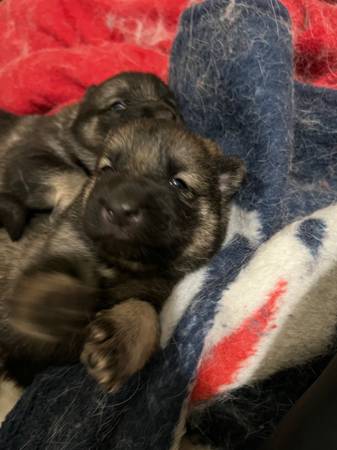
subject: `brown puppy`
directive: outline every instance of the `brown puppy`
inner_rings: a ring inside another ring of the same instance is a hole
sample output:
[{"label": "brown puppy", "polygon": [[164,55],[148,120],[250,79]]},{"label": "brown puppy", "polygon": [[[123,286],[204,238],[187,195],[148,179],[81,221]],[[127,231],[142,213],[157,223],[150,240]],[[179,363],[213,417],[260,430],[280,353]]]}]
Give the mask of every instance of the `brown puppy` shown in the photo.
[{"label": "brown puppy", "polygon": [[80,191],[88,175],[92,174],[97,160],[97,151],[108,132],[127,121],[143,117],[178,120],[178,115],[172,93],[164,83],[154,75],[141,73],[122,73],[97,86],[90,87],[81,102],[65,109],[53,116],[29,116],[21,117],[0,111],[0,225],[4,226],[14,241],[20,238],[29,216],[29,210],[50,210],[56,207],[63,210]]},{"label": "brown puppy", "polygon": [[[220,247],[226,232],[229,200],[240,185],[244,174],[243,164],[238,158],[225,156],[215,144],[192,134],[174,121],[142,119],[128,123],[112,132],[102,145],[102,152],[94,175],[77,198],[57,220],[53,229],[41,220],[30,226],[22,240],[16,244],[6,242],[2,233],[0,284],[1,299],[0,342],[6,355],[4,365],[8,374],[22,383],[30,381],[31,375],[45,365],[73,361],[81,357],[89,372],[108,390],[114,389],[128,377],[143,367],[158,346],[159,334],[159,322],[158,313],[176,282],[187,273],[206,263]],[[23,366],[33,372],[23,375]]]}]

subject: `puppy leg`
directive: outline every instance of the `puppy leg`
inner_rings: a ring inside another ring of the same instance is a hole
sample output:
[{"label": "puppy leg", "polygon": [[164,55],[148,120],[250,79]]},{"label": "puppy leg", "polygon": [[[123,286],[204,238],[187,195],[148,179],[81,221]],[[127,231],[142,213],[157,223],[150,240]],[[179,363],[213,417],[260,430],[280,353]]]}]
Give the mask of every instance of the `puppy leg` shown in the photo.
[{"label": "puppy leg", "polygon": [[89,333],[85,343],[81,358],[90,373],[107,391],[116,391],[126,379],[144,367],[158,346],[159,342],[159,318],[157,312],[151,304],[137,299],[130,299],[109,309],[104,310],[98,313],[95,320],[89,326]]},{"label": "puppy leg", "polygon": [[64,273],[50,272],[37,272],[22,277],[15,290],[12,299],[8,302],[9,314],[9,322],[13,329],[27,337],[35,340],[53,343],[64,341],[66,342],[69,337],[84,334],[87,325],[94,315],[97,299],[97,294],[96,290],[83,285],[80,280]]}]

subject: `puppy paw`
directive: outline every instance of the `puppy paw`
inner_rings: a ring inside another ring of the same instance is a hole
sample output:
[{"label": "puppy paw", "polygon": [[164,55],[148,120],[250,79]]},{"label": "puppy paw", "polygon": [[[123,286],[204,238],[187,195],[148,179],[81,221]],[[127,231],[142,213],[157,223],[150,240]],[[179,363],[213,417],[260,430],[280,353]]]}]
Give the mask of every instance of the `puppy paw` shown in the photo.
[{"label": "puppy paw", "polygon": [[96,319],[89,325],[89,330],[81,358],[87,369],[89,374],[94,377],[103,388],[110,392],[114,392],[132,375],[143,368],[157,347],[159,339],[159,320],[156,312],[150,304],[142,301],[132,299],[107,310],[102,311],[96,315]]},{"label": "puppy paw", "polygon": [[80,284],[78,280],[62,273],[45,273],[41,272],[22,277],[15,290],[9,306],[9,322],[14,329],[23,334],[42,341],[53,342],[64,341],[75,334],[84,333],[89,322],[94,315],[95,299],[95,292]]},{"label": "puppy paw", "polygon": [[123,381],[132,374],[129,367],[130,351],[130,345],[127,334],[118,330],[118,325],[115,321],[112,314],[108,314],[108,311],[102,311],[89,327],[89,333],[85,343],[81,358],[87,369],[90,375],[94,377],[97,381],[105,390],[110,391],[117,390]]}]

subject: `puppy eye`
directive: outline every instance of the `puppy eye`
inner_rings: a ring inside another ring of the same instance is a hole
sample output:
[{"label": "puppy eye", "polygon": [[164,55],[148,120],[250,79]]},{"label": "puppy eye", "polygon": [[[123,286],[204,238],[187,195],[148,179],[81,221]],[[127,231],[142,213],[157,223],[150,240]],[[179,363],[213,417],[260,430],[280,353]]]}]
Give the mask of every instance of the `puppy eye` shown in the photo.
[{"label": "puppy eye", "polygon": [[106,165],[100,168],[100,172],[105,172],[112,171],[113,169],[110,165]]},{"label": "puppy eye", "polygon": [[172,177],[169,182],[171,186],[177,189],[182,190],[188,190],[188,187],[184,180],[178,177]]},{"label": "puppy eye", "polygon": [[117,112],[123,111],[127,109],[127,108],[126,104],[122,101],[116,101],[110,106],[110,110],[111,109]]}]

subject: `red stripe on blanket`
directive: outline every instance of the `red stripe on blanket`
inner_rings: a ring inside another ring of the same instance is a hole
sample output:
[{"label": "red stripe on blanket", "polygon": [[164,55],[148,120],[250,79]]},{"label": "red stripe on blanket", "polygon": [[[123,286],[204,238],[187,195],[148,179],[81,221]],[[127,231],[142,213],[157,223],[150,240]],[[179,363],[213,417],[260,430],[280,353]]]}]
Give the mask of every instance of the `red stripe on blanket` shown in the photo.
[{"label": "red stripe on blanket", "polygon": [[198,372],[197,381],[191,396],[191,402],[203,401],[217,394],[220,386],[228,385],[234,382],[236,376],[244,361],[254,354],[260,340],[266,332],[272,328],[271,324],[277,305],[278,300],[286,293],[287,281],[280,279],[273,290],[268,294],[266,303],[257,311],[251,316],[246,319],[238,329],[218,343],[212,350],[210,355],[202,362]]}]

